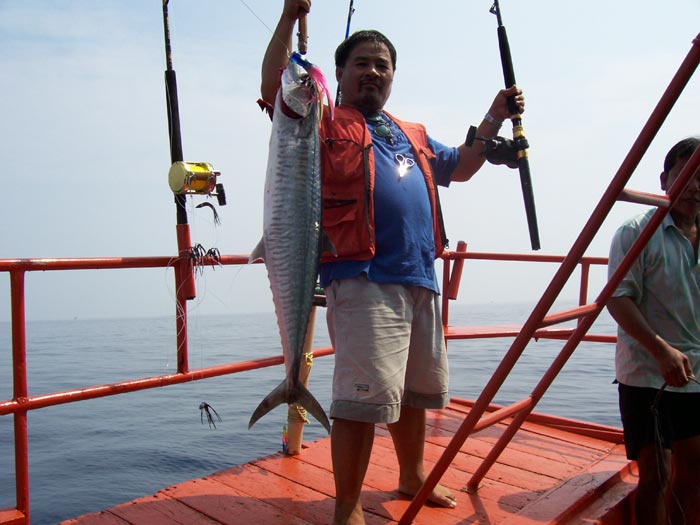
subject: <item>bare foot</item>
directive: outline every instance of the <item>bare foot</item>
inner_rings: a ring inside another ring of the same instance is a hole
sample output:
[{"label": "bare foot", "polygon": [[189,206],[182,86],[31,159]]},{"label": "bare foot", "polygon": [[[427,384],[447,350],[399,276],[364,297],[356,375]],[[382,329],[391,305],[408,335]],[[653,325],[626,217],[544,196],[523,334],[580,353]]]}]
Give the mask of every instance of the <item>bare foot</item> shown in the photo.
[{"label": "bare foot", "polygon": [[[452,492],[447,488],[439,484],[438,484],[428,498],[428,501],[440,506],[448,508],[456,508],[456,498]],[[399,482],[399,492],[412,497],[417,493],[422,485],[422,483],[412,484]]]}]

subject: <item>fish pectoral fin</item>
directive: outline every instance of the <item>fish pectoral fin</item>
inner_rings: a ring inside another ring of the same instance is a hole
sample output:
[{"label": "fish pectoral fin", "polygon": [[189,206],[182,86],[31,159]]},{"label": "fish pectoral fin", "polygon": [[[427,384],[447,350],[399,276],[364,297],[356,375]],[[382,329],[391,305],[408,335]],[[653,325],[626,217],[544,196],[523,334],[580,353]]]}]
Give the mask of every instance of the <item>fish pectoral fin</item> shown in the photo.
[{"label": "fish pectoral fin", "polygon": [[297,403],[307,410],[316,420],[324,426],[329,434],[331,430],[329,420],[324,410],[318,401],[314,397],[308,389],[301,384],[298,384],[293,392],[293,402]]},{"label": "fish pectoral fin", "polygon": [[320,241],[319,240],[320,246],[320,253],[326,252],[330,252],[334,257],[337,257],[337,251],[334,245],[330,239],[325,233],[326,232],[321,232]]},{"label": "fish pectoral fin", "polygon": [[261,239],[249,256],[249,263],[252,263],[258,260],[265,260],[265,248],[264,239]]},{"label": "fish pectoral fin", "polygon": [[288,402],[288,389],[286,379],[264,398],[252,414],[249,422],[248,429],[249,429],[262,417],[270,411],[284,402]]}]

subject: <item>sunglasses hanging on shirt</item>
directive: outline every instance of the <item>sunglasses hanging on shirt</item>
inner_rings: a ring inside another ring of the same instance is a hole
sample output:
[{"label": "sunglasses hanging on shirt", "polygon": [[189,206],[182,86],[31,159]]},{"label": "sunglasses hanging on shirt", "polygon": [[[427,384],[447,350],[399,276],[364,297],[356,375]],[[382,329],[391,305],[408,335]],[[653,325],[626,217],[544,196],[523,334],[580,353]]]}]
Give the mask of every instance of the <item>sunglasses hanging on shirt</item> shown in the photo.
[{"label": "sunglasses hanging on shirt", "polygon": [[386,118],[381,114],[371,116],[367,117],[367,121],[373,124],[373,131],[374,135],[380,138],[387,140],[391,144],[393,144],[393,133]]}]

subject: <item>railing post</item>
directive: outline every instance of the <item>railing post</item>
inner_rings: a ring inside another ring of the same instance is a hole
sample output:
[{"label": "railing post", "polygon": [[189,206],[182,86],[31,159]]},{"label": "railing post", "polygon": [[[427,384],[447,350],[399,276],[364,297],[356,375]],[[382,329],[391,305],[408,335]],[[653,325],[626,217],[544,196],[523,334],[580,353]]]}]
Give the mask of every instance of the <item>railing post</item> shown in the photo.
[{"label": "railing post", "polygon": [[[308,423],[306,416],[306,411],[300,403],[288,404],[288,416],[287,420],[288,430],[288,438],[286,454],[291,455],[296,455],[301,452],[303,439],[304,425]],[[313,359],[313,345],[316,311],[317,306],[313,306],[307,324],[307,329],[303,347],[302,361],[299,373],[299,383],[307,387]]]},{"label": "railing post", "polygon": [[[457,295],[460,285],[464,262],[464,258],[460,257],[455,257],[455,264],[452,266],[449,258],[443,258],[442,313],[442,320],[443,326],[447,326],[449,318],[449,300],[457,300]],[[468,245],[463,241],[458,241],[455,254],[465,253]]]},{"label": "railing post", "polygon": [[[579,301],[578,305],[583,306],[587,304],[588,288],[589,283],[590,267],[590,263],[582,260],[581,265],[581,278],[579,292]],[[580,323],[581,319],[579,318],[577,322]]]},{"label": "railing post", "polygon": [[[25,310],[24,280],[25,274],[24,270],[10,271],[11,293],[13,374],[13,399],[20,404],[28,395],[27,380]],[[16,499],[16,509],[24,514],[27,523],[29,523],[29,478],[28,453],[27,409],[14,412],[15,469]]]},{"label": "railing post", "polygon": [[[455,258],[455,262],[449,280],[449,288],[444,292],[449,300],[456,300],[460,286],[464,262],[464,258]],[[456,249],[456,253],[465,253],[467,249],[467,244],[463,241],[459,241]]]},{"label": "railing post", "polygon": [[[192,269],[192,264],[188,256],[181,251],[174,267],[175,273],[176,307],[176,332],[177,354],[177,369],[178,373],[187,373],[189,369],[188,364],[188,337],[187,314],[187,304],[189,287],[189,283],[193,282]],[[182,227],[188,228],[188,225],[178,225],[178,233],[180,233]],[[189,242],[189,231],[187,228],[187,242]]]},{"label": "railing post", "polygon": [[443,327],[448,325],[449,317],[449,299],[447,291],[449,288],[451,263],[449,258],[443,258],[443,269],[442,292],[442,304],[441,309],[442,323]]}]

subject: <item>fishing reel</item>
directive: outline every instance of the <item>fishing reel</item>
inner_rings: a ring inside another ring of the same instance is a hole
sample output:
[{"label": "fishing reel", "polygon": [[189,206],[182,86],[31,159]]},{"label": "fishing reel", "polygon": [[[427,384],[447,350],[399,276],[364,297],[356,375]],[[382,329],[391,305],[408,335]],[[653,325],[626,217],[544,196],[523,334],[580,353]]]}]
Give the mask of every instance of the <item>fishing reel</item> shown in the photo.
[{"label": "fishing reel", "polygon": [[172,164],[168,175],[169,185],[172,191],[176,194],[194,194],[211,196],[215,196],[220,206],[226,205],[226,197],[223,184],[216,182],[218,176],[220,176],[220,172],[214,170],[211,164],[203,162],[187,162],[179,161]]},{"label": "fishing reel", "polygon": [[498,136],[491,138],[487,138],[476,135],[477,129],[475,126],[470,126],[465,142],[466,147],[471,147],[476,139],[477,140],[484,142],[484,155],[489,162],[496,165],[504,164],[513,169],[518,167],[518,153],[528,149],[529,145],[525,137],[520,137],[513,140]]}]

